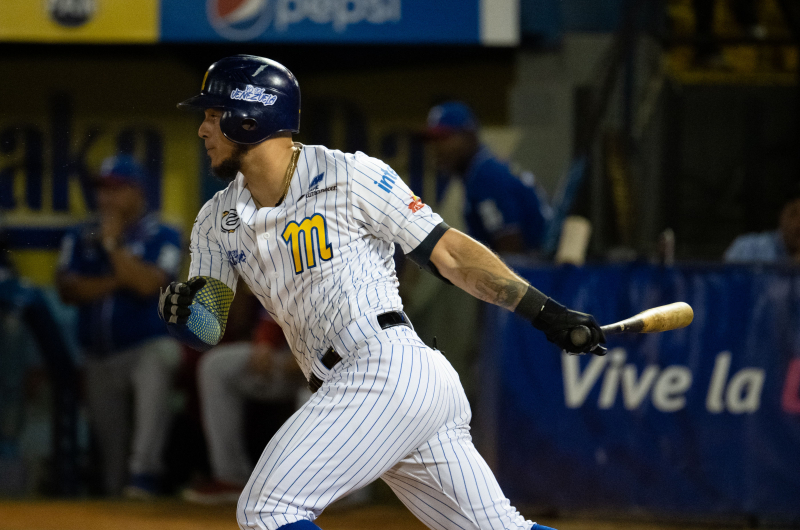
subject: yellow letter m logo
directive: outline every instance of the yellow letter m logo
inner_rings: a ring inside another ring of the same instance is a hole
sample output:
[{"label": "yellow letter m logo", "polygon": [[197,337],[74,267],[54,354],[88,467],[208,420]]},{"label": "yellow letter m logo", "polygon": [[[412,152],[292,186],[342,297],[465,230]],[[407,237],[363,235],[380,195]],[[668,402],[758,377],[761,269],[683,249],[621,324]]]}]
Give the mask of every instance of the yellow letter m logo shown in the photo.
[{"label": "yellow letter m logo", "polygon": [[[306,258],[306,268],[312,268],[316,266],[316,256],[317,252],[321,261],[327,261],[331,259],[333,254],[328,240],[326,220],[321,214],[317,213],[310,217],[303,220],[298,224],[295,220],[288,224],[283,232],[282,237],[292,252],[296,275],[304,271],[302,257],[304,253]],[[313,243],[316,238],[316,247]]]}]

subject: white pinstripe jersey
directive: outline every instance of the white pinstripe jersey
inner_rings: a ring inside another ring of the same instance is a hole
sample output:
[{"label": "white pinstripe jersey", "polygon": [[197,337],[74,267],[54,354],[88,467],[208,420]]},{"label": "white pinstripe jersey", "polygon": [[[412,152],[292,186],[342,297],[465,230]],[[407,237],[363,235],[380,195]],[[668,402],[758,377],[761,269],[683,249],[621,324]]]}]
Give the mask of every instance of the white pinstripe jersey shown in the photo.
[{"label": "white pinstripe jersey", "polygon": [[192,231],[190,276],[208,276],[218,279],[233,289],[241,276],[266,309],[281,326],[297,360],[307,377],[313,363],[330,345],[330,339],[361,315],[402,309],[393,259],[395,242],[408,254],[443,220],[419,200],[388,165],[363,153],[347,154],[320,146],[303,146],[285,201],[277,207],[256,208],[240,172],[232,183],[206,203],[199,213]]}]

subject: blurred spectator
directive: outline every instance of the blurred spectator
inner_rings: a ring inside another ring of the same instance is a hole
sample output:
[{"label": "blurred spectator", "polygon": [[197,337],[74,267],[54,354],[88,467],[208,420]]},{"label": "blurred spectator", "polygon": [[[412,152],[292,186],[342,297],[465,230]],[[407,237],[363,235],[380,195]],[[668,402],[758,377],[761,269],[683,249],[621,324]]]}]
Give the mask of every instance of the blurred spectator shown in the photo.
[{"label": "blurred spectator", "polygon": [[[147,498],[159,492],[159,477],[162,472],[162,453],[170,417],[168,402],[173,372],[180,359],[179,345],[167,333],[155,310],[160,288],[176,277],[180,263],[180,236],[176,231],[160,223],[154,213],[148,213],[143,188],[145,172],[131,156],[122,155],[104,160],[96,185],[99,219],[69,233],[63,240],[56,285],[64,302],[78,306],[78,338],[85,354],[86,395],[91,423],[102,454],[104,483],[108,494],[117,495],[123,492],[130,497]],[[129,396],[133,392],[133,423],[130,417]]]},{"label": "blurred spectator", "polygon": [[433,146],[437,168],[446,173],[463,179],[466,193],[465,217],[470,235],[483,242],[498,252],[524,252],[534,250],[540,246],[552,213],[543,193],[536,184],[531,172],[516,176],[506,163],[499,160],[478,140],[479,124],[471,109],[461,102],[452,101],[433,107],[428,114],[426,137]]},{"label": "blurred spectator", "polygon": [[[693,0],[696,23],[696,37],[697,41],[695,55],[695,61],[698,66],[710,68],[720,68],[726,66],[713,30],[713,23],[716,0]],[[745,31],[748,37],[756,39],[765,39],[767,30],[758,22],[755,0],[732,0],[729,5],[737,22]]]},{"label": "blurred spectator", "polygon": [[[52,416],[51,464],[40,485],[47,493],[71,496],[79,494],[78,449],[77,425],[78,421],[78,374],[73,352],[46,293],[18,276],[18,272],[11,262],[4,231],[0,230],[0,342],[0,465],[3,469],[0,479],[0,490],[19,489],[23,473],[15,473],[14,467],[8,468],[3,461],[9,458],[13,460],[32,446],[21,441],[28,418],[24,419],[21,388],[24,372],[34,366],[32,359],[38,357],[44,361],[52,403],[48,411]],[[38,351],[30,349],[35,344]]]},{"label": "blurred spectator", "polygon": [[211,479],[184,490],[183,495],[186,500],[206,504],[236,502],[253,469],[246,447],[244,421],[246,399],[286,404],[295,409],[299,391],[303,389],[305,379],[286,342],[281,327],[261,308],[260,320],[251,341],[222,344],[210,350],[201,358],[198,373],[198,383],[204,430],[209,451],[212,473]]},{"label": "blurred spectator", "polygon": [[725,252],[723,261],[730,262],[750,262],[800,264],[800,187],[797,187],[788,197],[781,210],[778,230],[747,234],[737,237]]}]

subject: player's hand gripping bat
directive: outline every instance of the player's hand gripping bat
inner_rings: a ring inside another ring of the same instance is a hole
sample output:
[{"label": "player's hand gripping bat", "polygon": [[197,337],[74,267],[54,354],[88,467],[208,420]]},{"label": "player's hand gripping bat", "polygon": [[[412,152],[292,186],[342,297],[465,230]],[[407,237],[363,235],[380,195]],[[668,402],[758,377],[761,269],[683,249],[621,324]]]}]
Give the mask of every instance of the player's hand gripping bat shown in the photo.
[{"label": "player's hand gripping bat", "polygon": [[[600,327],[605,334],[630,333],[654,333],[687,327],[693,321],[693,309],[683,301],[648,309],[628,319]],[[579,346],[587,343],[591,338],[590,330],[585,326],[579,326],[570,331],[570,339],[574,345]]]}]

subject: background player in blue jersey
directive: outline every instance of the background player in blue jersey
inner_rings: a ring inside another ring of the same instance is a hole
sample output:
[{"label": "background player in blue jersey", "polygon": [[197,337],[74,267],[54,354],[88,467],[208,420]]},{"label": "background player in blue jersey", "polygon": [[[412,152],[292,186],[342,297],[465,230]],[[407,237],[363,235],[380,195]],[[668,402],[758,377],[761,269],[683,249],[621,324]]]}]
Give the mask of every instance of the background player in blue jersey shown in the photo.
[{"label": "background player in blue jersey", "polygon": [[507,163],[496,158],[485,145],[481,144],[478,137],[479,123],[470,108],[462,102],[452,101],[435,106],[430,110],[427,123],[426,135],[433,147],[438,169],[449,175],[463,179],[466,193],[465,216],[470,235],[499,252],[524,252],[539,249],[552,213],[544,193],[536,184],[531,173],[514,174]]},{"label": "background player in blue jersey", "polygon": [[795,186],[786,196],[780,212],[778,226],[775,230],[758,233],[751,233],[740,235],[733,241],[725,252],[723,258],[726,262],[751,263],[758,262],[767,263],[800,264],[800,187]]},{"label": "background player in blue jersey", "polygon": [[[85,224],[64,237],[56,283],[63,301],[78,306],[78,338],[85,354],[86,386],[90,417],[102,454],[106,492],[112,495],[121,494],[127,480],[126,495],[137,497],[149,496],[159,492],[158,480],[163,468],[162,455],[170,419],[168,401],[172,374],[180,359],[180,345],[167,334],[153,311],[161,287],[176,278],[181,259],[180,237],[177,231],[160,223],[155,213],[148,213],[143,187],[146,173],[130,155],[120,155],[103,161],[97,185],[98,205],[98,221]],[[134,397],[133,420],[130,411],[130,395]]]},{"label": "background player in blue jersey", "polygon": [[[190,280],[173,284],[160,296],[159,312],[172,334],[198,349],[207,349],[219,342],[239,277],[243,279],[281,328],[314,394],[282,427],[266,447],[239,499],[237,517],[240,528],[299,530],[319,528],[312,522],[331,503],[381,477],[419,519],[432,528],[543,528],[523,518],[503,494],[493,474],[473,446],[469,432],[471,412],[456,372],[440,352],[425,346],[402,310],[392,256],[396,244],[413,262],[483,300],[514,311],[544,332],[550,341],[571,352],[604,353],[602,332],[592,316],[567,309],[529,285],[483,245],[446,225],[437,214],[419,200],[388,165],[363,153],[352,154],[293,142],[291,134],[299,131],[300,95],[298,81],[283,65],[262,57],[236,56],[222,59],[208,69],[199,94],[179,106],[203,110],[205,117],[198,132],[204,142],[214,171],[231,182],[202,207],[192,232]],[[592,339],[578,347],[569,341],[570,331],[581,324],[590,328]]]}]

